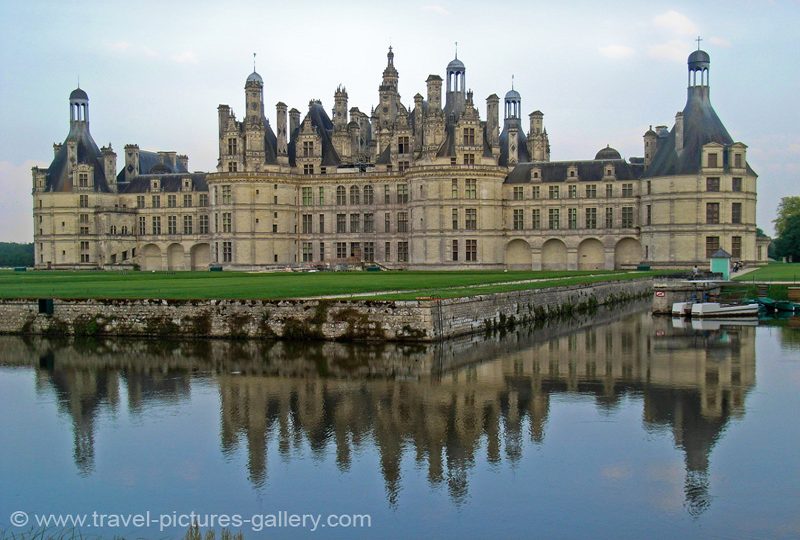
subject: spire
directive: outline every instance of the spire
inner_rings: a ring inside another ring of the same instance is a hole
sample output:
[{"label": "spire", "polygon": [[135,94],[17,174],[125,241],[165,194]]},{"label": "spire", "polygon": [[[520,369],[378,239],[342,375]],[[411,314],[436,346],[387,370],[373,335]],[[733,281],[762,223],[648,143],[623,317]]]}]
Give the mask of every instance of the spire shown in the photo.
[{"label": "spire", "polygon": [[699,52],[700,48],[700,43],[702,40],[703,39],[699,36],[698,36],[695,41],[697,41],[697,49]]},{"label": "spire", "polygon": [[256,52],[253,52],[253,72],[256,72]]},{"label": "spire", "polygon": [[458,59],[458,55],[457,57],[458,51],[458,43],[459,42],[455,41],[455,59]]}]

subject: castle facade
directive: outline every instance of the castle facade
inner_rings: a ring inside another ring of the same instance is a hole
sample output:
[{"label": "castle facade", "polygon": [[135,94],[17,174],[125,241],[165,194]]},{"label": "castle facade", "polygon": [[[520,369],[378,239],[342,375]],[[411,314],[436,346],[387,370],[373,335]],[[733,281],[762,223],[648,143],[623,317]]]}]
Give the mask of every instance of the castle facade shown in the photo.
[{"label": "castle facade", "polygon": [[698,49],[688,57],[688,99],[671,130],[663,125],[643,134],[643,157],[625,159],[611,147],[601,148],[591,160],[551,161],[548,135],[540,110],[530,113],[526,133],[520,93],[512,88],[501,102],[495,93],[486,98],[486,120],[482,120],[472,92],[467,90],[465,64],[456,57],[446,67],[445,77],[428,76],[426,96],[415,94],[412,107],[404,105],[398,90],[399,75],[390,46],[375,106],[369,114],[349,105],[345,87],[337,87],[330,116],[319,100],[310,101],[306,115],[278,101],[274,129],[265,115],[263,78],[255,71],[245,79],[245,114],[240,120],[228,105],[218,106],[219,161],[215,173],[189,172],[188,157],[171,152],[148,152],[135,145],[124,146],[124,167],[117,171],[117,156],[111,146],[98,148],[89,131],[89,98],[80,87],[70,94],[70,131],[64,143],[54,145],[54,160],[48,168],[33,168],[34,236],[37,268],[141,268],[145,270],[207,270],[211,265],[246,270],[375,262],[387,268],[430,269],[629,269],[640,264],[675,268],[707,265],[709,256],[721,248],[746,265],[766,262],[766,245],[756,237],[756,173],[747,165],[747,145],[733,141],[711,105],[709,94],[709,54]]}]

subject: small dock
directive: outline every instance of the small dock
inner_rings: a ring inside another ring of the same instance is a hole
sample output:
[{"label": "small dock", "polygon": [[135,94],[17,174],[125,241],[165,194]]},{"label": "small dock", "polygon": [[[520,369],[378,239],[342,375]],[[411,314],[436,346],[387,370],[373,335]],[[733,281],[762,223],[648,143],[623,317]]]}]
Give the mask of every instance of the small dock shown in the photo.
[{"label": "small dock", "polygon": [[670,315],[672,310],[672,305],[677,302],[702,301],[709,296],[715,295],[719,295],[721,288],[721,282],[712,280],[667,280],[655,283],[653,287],[653,295],[652,312],[655,314],[663,314]]}]

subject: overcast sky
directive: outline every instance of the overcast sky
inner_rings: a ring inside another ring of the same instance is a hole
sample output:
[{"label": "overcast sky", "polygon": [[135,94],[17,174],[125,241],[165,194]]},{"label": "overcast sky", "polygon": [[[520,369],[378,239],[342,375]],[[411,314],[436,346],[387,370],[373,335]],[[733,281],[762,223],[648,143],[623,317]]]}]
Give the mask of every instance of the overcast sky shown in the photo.
[{"label": "overcast sky", "polygon": [[627,157],[643,155],[641,135],[652,125],[671,125],[686,99],[686,59],[702,36],[701,47],[711,55],[712,104],[734,139],[749,145],[748,159],[759,176],[758,224],[770,234],[779,197],[800,194],[799,75],[797,46],[800,5],[797,1],[643,2],[544,2],[536,1],[504,2],[427,0],[403,2],[266,1],[48,2],[1,0],[0,5],[0,121],[0,241],[32,241],[31,166],[49,166],[53,142],[62,142],[68,133],[68,95],[78,84],[90,95],[91,132],[99,146],[112,142],[122,168],[124,144],[134,143],[147,150],[170,150],[189,155],[191,170],[214,170],[217,157],[217,105],[227,103],[242,116],[245,78],[253,69],[253,51],[262,77],[268,118],[274,123],[276,101],[306,112],[309,99],[320,99],[329,111],[337,84],[346,85],[350,105],[369,113],[375,102],[389,43],[393,45],[402,101],[411,108],[416,92],[424,94],[427,74],[442,74],[458,40],[458,57],[465,63],[467,83],[485,120],[485,98],[494,92],[502,97],[510,87],[512,74],[522,98],[523,117],[540,108],[550,137],[553,160],[588,159],[608,143]]}]

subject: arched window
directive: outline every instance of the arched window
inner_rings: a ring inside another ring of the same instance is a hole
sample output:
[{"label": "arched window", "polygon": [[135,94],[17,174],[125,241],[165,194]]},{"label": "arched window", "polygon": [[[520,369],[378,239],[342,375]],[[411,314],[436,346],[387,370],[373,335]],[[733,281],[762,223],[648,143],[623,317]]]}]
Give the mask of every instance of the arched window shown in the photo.
[{"label": "arched window", "polygon": [[358,186],[354,185],[350,187],[350,205],[360,205],[360,191]]},{"label": "arched window", "polygon": [[336,191],[336,205],[346,205],[346,190],[344,186],[337,186]]},{"label": "arched window", "polygon": [[374,204],[374,190],[373,185],[369,184],[364,187],[363,192],[364,205],[370,205]]}]

